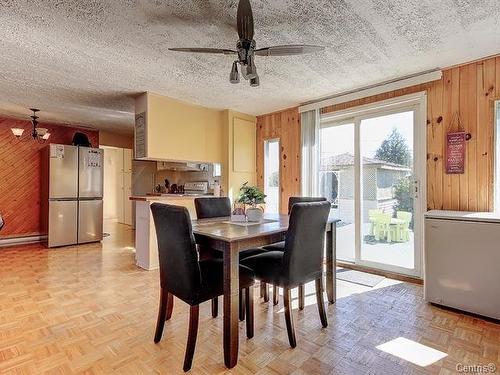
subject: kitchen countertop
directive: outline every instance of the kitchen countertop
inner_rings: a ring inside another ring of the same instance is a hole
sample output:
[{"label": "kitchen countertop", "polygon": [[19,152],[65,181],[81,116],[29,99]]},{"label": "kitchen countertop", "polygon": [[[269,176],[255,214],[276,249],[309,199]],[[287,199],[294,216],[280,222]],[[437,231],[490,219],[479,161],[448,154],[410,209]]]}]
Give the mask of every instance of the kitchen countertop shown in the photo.
[{"label": "kitchen countertop", "polygon": [[204,194],[167,194],[155,195],[151,195],[131,196],[130,195],[129,200],[138,201],[159,201],[170,200],[183,199],[206,198],[212,198],[215,196],[211,194],[202,195]]}]

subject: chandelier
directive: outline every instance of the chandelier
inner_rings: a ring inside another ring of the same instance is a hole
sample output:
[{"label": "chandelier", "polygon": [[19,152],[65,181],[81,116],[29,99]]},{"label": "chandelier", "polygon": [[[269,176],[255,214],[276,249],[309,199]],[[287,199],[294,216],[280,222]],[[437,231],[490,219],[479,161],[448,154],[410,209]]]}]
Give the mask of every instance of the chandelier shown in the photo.
[{"label": "chandelier", "polygon": [[[35,114],[41,110],[34,108],[30,108],[30,109],[33,113],[33,115],[29,117],[32,119],[31,122],[33,126],[33,129],[31,135],[33,139],[38,140],[45,140],[49,139],[50,135],[47,128],[45,128],[37,127],[38,123],[38,119],[39,117]],[[18,138],[20,138],[25,130],[22,128],[11,128],[12,133]]]}]

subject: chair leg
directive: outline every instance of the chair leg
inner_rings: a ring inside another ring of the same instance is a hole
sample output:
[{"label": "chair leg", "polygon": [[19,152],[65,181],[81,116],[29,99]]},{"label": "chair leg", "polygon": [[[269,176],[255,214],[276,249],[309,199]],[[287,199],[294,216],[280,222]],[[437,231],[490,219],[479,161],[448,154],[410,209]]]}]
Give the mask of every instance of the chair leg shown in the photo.
[{"label": "chair leg", "polygon": [[264,302],[268,302],[269,300],[269,294],[268,287],[267,283],[264,283],[264,289],[263,293],[264,291],[263,299],[264,297]]},{"label": "chair leg", "polygon": [[252,286],[250,287],[245,289],[245,297],[246,319],[246,324],[247,338],[251,339],[254,335],[254,307],[253,292],[253,288]]},{"label": "chair leg", "polygon": [[190,370],[192,365],[193,358],[196,344],[198,328],[199,316],[199,304],[194,306],[190,306],[189,329],[188,333],[188,337],[185,355],[183,369],[186,372]]},{"label": "chair leg", "polygon": [[278,305],[279,300],[278,287],[275,285],[273,285],[273,305]]},{"label": "chair leg", "polygon": [[157,343],[161,340],[162,335],[164,327],[165,319],[167,311],[167,302],[169,293],[163,288],[161,288],[160,291],[160,297],[158,314],[155,334],[154,338],[154,342]]},{"label": "chair leg", "polygon": [[293,318],[291,306],[291,290],[288,288],[284,288],[284,300],[285,314],[285,318],[287,330],[289,341],[291,347],[294,348],[296,347],[296,341],[294,327],[293,322]]},{"label": "chair leg", "polygon": [[323,327],[327,327],[328,325],[326,313],[324,305],[323,292],[323,285],[322,278],[320,278],[316,280],[316,296],[319,314],[321,322]]},{"label": "chair leg", "polygon": [[305,301],[305,292],[304,294],[305,289],[304,285],[299,285],[298,289],[298,293],[299,297],[298,296],[299,302],[299,310],[303,310],[304,309]]},{"label": "chair leg", "polygon": [[173,310],[173,303],[174,305],[173,299],[173,295],[170,293],[168,293],[167,300],[166,315],[165,320],[170,320]]},{"label": "chair leg", "polygon": [[216,297],[211,300],[212,306],[212,317],[215,318],[218,316],[218,297]]},{"label": "chair leg", "polygon": [[239,319],[240,321],[244,321],[245,319],[245,294],[240,291],[239,298]]}]

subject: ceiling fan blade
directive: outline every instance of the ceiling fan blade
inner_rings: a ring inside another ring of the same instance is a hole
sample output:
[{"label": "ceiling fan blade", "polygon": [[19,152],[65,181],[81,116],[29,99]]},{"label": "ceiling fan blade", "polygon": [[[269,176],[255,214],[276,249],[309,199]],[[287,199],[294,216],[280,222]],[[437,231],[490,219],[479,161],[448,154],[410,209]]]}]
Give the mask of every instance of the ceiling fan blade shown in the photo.
[{"label": "ceiling fan blade", "polygon": [[240,0],[238,7],[237,14],[237,24],[238,34],[240,39],[253,40],[254,34],[254,25],[252,8],[249,0]]},{"label": "ceiling fan blade", "polygon": [[313,53],[322,51],[325,47],[321,46],[307,45],[284,45],[280,46],[274,46],[255,50],[255,55],[262,56],[284,56],[299,55]]},{"label": "ceiling fan blade", "polygon": [[224,55],[236,54],[237,52],[233,50],[226,49],[206,48],[169,48],[170,51],[181,52],[199,53],[216,54],[226,54]]}]

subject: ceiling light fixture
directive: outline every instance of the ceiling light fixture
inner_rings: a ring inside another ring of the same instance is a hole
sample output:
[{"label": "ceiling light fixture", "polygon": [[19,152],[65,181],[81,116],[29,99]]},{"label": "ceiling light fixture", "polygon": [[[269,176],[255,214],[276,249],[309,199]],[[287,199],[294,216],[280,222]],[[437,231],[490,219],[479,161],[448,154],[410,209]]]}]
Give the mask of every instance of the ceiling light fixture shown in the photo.
[{"label": "ceiling light fixture", "polygon": [[240,79],[237,65],[237,61],[236,60],[233,64],[230,75],[230,81],[232,84],[236,84],[240,82]]},{"label": "ceiling light fixture", "polygon": [[[33,124],[33,129],[31,135],[33,139],[38,140],[48,140],[51,134],[49,133],[47,128],[45,128],[37,127],[38,123],[38,119],[39,117],[35,114],[41,110],[34,108],[29,109],[34,113],[31,117],[30,115],[32,126]],[[18,138],[20,138],[24,132],[24,129],[20,128],[11,128],[12,133]]]},{"label": "ceiling light fixture", "polygon": [[247,69],[246,74],[247,72],[247,78],[251,80],[252,79],[254,79],[257,75],[257,70],[256,66],[254,62],[254,58],[251,56],[249,56],[248,60]]},{"label": "ceiling light fixture", "polygon": [[22,135],[24,131],[24,129],[22,128],[11,128],[12,133],[18,138],[20,138]]},{"label": "ceiling light fixture", "polygon": [[253,87],[258,87],[260,84],[259,76],[257,74],[254,78],[250,79],[250,86]]}]

